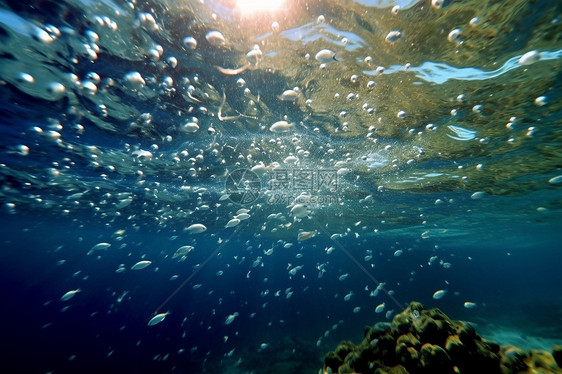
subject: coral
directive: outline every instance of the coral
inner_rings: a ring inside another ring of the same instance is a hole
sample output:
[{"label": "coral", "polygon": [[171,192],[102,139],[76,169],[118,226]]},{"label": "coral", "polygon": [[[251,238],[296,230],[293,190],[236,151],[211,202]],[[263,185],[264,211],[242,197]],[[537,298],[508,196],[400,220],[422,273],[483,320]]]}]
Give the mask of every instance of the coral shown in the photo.
[{"label": "coral", "polygon": [[391,324],[381,323],[365,329],[363,340],[358,346],[348,341],[340,343],[334,351],[327,354],[324,361],[323,373],[401,374],[433,374],[478,373],[497,374],[538,373],[545,374],[562,373],[562,346],[553,346],[553,353],[536,350],[526,352],[516,347],[510,346],[501,347],[497,343],[481,338],[469,323],[458,321],[453,321],[438,309],[426,310],[421,303],[412,302],[405,310],[395,316]]}]

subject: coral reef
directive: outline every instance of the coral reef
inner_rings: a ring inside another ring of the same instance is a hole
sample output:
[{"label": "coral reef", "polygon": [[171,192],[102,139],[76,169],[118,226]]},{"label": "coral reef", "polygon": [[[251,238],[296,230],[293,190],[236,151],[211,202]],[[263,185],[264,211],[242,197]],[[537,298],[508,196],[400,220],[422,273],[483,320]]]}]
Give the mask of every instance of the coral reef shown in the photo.
[{"label": "coral reef", "polygon": [[545,351],[533,350],[526,352],[514,346],[501,346],[494,342],[481,338],[469,323],[458,321],[453,321],[438,309],[426,310],[421,303],[412,302],[405,310],[395,316],[392,323],[380,323],[365,329],[365,339],[358,345],[346,341],[339,344],[336,349],[325,356],[322,373],[401,374],[428,374],[483,373],[492,374],[541,373],[562,373],[562,346],[555,346],[552,353]]}]

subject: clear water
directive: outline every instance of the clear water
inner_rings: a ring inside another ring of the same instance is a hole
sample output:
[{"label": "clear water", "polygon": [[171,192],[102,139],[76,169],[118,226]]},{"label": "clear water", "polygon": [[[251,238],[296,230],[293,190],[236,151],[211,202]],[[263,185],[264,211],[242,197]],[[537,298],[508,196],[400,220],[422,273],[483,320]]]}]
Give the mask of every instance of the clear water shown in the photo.
[{"label": "clear water", "polygon": [[[561,90],[562,4],[556,1],[446,2],[439,10],[428,1],[287,1],[280,9],[252,14],[229,1],[140,1],[2,1],[0,8],[0,188],[2,240],[0,286],[2,293],[1,372],[12,373],[317,373],[324,356],[342,340],[360,341],[364,326],[388,320],[412,300],[443,310],[449,317],[473,322],[482,336],[528,349],[547,349],[562,342],[561,252],[562,176]],[[162,322],[149,326],[152,316],[167,312]],[[145,269],[131,270],[138,261],[152,261]],[[204,224],[206,231],[195,233],[192,224]],[[92,250],[97,243],[111,244],[104,250]],[[432,298],[437,290],[447,291],[441,299]],[[177,255],[180,246],[193,246]]]}]

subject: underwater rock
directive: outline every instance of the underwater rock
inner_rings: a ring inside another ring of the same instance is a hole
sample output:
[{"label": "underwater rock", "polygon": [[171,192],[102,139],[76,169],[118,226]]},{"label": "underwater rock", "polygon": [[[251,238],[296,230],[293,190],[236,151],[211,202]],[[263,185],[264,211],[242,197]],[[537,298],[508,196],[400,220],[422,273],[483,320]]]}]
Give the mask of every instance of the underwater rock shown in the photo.
[{"label": "underwater rock", "polygon": [[536,369],[544,369],[540,371],[535,369],[535,372],[539,372],[543,371],[543,372],[547,370],[552,372],[561,371],[559,364],[555,360],[552,354],[548,352],[540,350],[531,350],[530,355],[530,359],[533,361],[529,363],[529,367]]},{"label": "underwater rock", "polygon": [[348,341],[343,342],[325,356],[322,373],[351,373],[374,374],[397,373],[409,374],[441,373],[445,374],[465,373],[513,374],[520,373],[562,373],[561,363],[562,359],[562,346],[555,346],[552,353],[544,351],[534,350],[527,352],[512,346],[503,346],[480,337],[472,326],[466,322],[450,320],[440,309],[426,310],[421,303],[412,302],[405,310],[395,316],[391,324],[379,323],[372,327],[367,327],[364,332],[365,337],[361,343],[356,345]]},{"label": "underwater rock", "polygon": [[552,354],[554,359],[559,367],[562,367],[562,347],[561,345],[557,345],[553,347],[553,352]]},{"label": "underwater rock", "polygon": [[395,353],[400,359],[401,363],[406,367],[410,367],[415,366],[419,359],[419,354],[418,350],[422,347],[418,339],[410,333],[406,335],[402,335],[398,338]]},{"label": "underwater rock", "polygon": [[435,372],[452,372],[453,370],[450,357],[449,357],[444,349],[437,345],[433,345],[429,343],[425,343],[422,347],[420,351],[420,362],[422,367]]},{"label": "underwater rock", "polygon": [[338,368],[343,364],[344,360],[335,352],[329,352],[326,356],[324,360],[325,366],[330,368],[334,367]]}]

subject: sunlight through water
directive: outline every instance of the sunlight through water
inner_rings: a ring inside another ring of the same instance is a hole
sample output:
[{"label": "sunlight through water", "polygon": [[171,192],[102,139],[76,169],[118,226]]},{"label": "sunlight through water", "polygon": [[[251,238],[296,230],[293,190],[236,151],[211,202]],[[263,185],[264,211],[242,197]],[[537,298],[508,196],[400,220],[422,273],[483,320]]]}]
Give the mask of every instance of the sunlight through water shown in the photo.
[{"label": "sunlight through water", "polygon": [[262,12],[274,12],[280,9],[284,5],[286,0],[236,0],[236,8],[244,15],[248,15],[253,13]]},{"label": "sunlight through water", "polygon": [[464,373],[515,374],[521,372],[561,373],[562,357],[562,251],[562,37],[562,1],[400,0],[0,0],[0,289],[3,347],[0,351],[0,373],[158,373],[193,374]]}]

